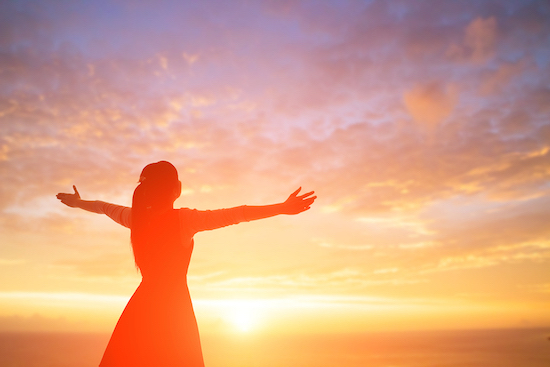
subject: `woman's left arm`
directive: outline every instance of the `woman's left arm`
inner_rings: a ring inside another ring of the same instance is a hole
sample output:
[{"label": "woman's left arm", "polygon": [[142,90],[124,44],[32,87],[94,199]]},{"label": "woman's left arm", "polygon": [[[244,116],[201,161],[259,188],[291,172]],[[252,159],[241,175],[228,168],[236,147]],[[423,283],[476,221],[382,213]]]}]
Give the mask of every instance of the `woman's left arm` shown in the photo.
[{"label": "woman's left arm", "polygon": [[294,215],[310,209],[311,205],[317,197],[313,195],[315,191],[312,191],[302,195],[298,195],[301,189],[301,187],[288,197],[285,202],[276,204],[259,206],[244,206],[244,215],[247,221],[257,220],[267,218],[281,214]]},{"label": "woman's left arm", "polygon": [[201,210],[182,208],[180,212],[181,220],[184,227],[190,228],[191,232],[194,233],[207,230],[211,230],[247,221],[257,220],[271,217],[282,214],[297,214],[309,209],[317,196],[312,196],[314,191],[298,196],[300,189],[298,189],[288,197],[288,199],[284,202],[276,204],[259,206],[251,206],[245,205],[228,209],[208,210]]}]

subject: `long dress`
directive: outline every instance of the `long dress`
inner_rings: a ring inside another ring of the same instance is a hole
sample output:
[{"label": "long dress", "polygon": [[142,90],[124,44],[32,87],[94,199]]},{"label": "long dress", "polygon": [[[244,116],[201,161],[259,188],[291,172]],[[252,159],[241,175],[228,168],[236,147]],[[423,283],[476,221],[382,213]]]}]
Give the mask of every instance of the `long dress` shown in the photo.
[{"label": "long dress", "polygon": [[[125,366],[204,367],[198,328],[191,301],[186,279],[188,267],[194,245],[193,236],[196,232],[214,229],[245,221],[244,207],[206,211],[184,208],[173,210],[170,214],[179,221],[179,240],[156,244],[150,255],[157,258],[150,262],[151,266],[140,266],[142,281],[126,306],[113,332],[99,367]],[[118,223],[130,228],[131,224],[131,208],[97,201],[94,211],[106,214]]]}]

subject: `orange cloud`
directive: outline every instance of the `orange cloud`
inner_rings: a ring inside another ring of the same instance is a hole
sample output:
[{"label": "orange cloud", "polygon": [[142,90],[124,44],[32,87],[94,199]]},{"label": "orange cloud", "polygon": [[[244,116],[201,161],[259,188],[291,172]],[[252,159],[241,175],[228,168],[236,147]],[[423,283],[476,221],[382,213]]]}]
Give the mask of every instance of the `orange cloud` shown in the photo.
[{"label": "orange cloud", "polygon": [[433,128],[443,122],[446,118],[450,116],[457,103],[457,93],[456,88],[452,85],[443,86],[439,83],[433,82],[428,84],[420,85],[405,93],[404,100],[408,111],[416,122],[429,128]]}]

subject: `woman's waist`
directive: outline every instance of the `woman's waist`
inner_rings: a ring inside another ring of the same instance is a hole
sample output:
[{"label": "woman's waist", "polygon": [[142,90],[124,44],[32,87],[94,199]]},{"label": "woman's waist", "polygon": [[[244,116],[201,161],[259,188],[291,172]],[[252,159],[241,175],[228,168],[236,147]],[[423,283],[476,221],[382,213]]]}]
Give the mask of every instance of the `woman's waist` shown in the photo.
[{"label": "woman's waist", "polygon": [[178,285],[181,284],[187,285],[187,272],[179,270],[180,271],[174,271],[163,269],[160,270],[156,269],[140,269],[142,276],[142,282],[150,283],[154,282],[154,283],[158,282]]}]

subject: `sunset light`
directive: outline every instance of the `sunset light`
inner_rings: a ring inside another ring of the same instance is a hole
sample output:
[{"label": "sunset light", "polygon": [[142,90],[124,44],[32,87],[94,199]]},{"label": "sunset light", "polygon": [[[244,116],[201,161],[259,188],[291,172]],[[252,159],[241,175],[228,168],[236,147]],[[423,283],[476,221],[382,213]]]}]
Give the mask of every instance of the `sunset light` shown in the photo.
[{"label": "sunset light", "polygon": [[228,314],[228,318],[237,330],[244,332],[250,331],[258,327],[259,319],[259,311],[257,304],[255,308],[254,302],[244,300],[242,301],[231,302],[229,307]]},{"label": "sunset light", "polygon": [[[13,0],[0,3],[0,345],[19,333],[99,335],[96,350],[90,351],[89,366],[97,366],[119,318],[142,278],[134,258],[130,230],[104,215],[64,205],[55,194],[78,191],[83,201],[101,201],[131,207],[135,188],[143,183],[142,169],[151,162],[168,161],[176,167],[182,190],[173,207],[204,210],[282,204],[294,190],[315,191],[316,201],[298,214],[284,213],[212,229],[183,232],[180,213],[172,237],[195,236],[186,282],[200,335],[206,367],[332,366],[345,359],[344,367],[447,366],[422,360],[415,348],[441,355],[460,355],[460,343],[475,340],[494,351],[518,349],[517,355],[495,360],[462,360],[463,366],[540,367],[550,362],[550,353],[525,361],[524,356],[549,351],[550,315],[550,4],[546,1],[259,0],[255,1],[120,0],[72,1]],[[11,343],[0,355],[0,365],[39,365],[8,359],[6,352],[25,349]],[[426,345],[407,344],[407,334],[426,331]],[[486,331],[517,330],[515,336],[487,338]],[[437,344],[442,332],[456,332],[447,344]],[[398,359],[396,340],[403,340],[402,359]],[[378,339],[368,333],[395,333]],[[70,366],[52,358],[50,365]],[[462,332],[479,332],[476,340]],[[539,334],[525,337],[524,329]]]}]

